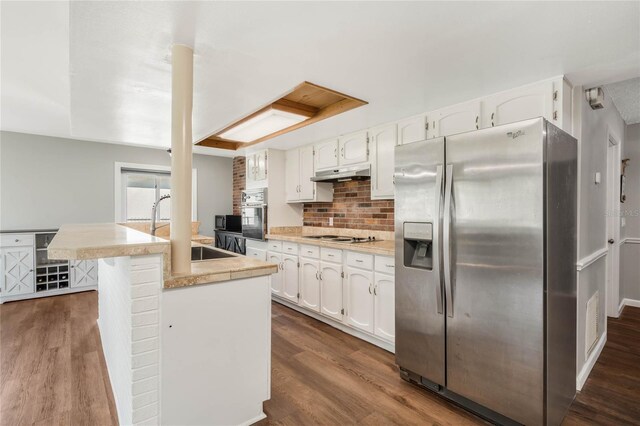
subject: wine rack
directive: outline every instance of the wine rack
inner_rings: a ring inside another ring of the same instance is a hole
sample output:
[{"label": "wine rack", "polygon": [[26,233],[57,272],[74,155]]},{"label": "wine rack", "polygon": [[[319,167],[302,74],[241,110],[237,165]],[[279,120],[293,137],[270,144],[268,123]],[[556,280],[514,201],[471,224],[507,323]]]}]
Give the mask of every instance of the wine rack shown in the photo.
[{"label": "wine rack", "polygon": [[36,233],[36,292],[41,292],[45,291],[69,288],[69,265],[68,261],[53,260],[48,258],[47,249],[48,246],[55,235],[52,231],[51,233]]}]

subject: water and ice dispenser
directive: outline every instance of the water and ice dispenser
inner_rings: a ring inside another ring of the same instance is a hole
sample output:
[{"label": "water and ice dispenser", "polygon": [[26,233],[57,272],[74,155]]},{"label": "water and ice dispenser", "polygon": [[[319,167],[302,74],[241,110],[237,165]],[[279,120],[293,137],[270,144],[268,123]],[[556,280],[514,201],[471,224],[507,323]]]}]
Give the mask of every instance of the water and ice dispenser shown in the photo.
[{"label": "water and ice dispenser", "polygon": [[433,224],[429,222],[406,222],[403,224],[404,254],[404,266],[408,267],[431,270],[433,266]]}]

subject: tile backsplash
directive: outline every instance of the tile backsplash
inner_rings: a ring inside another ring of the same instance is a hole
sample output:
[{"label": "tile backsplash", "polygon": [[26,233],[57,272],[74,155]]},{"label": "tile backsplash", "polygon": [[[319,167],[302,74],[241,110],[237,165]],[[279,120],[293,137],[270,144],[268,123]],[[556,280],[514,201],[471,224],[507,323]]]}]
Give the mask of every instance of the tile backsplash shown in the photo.
[{"label": "tile backsplash", "polygon": [[370,200],[371,186],[371,180],[334,183],[334,197],[333,202],[304,203],[303,220],[304,226],[320,226],[325,227],[329,226],[329,218],[333,217],[333,228],[340,228],[365,229],[384,231],[394,231],[394,200]]},{"label": "tile backsplash", "polygon": [[246,180],[245,176],[246,174],[245,161],[246,159],[244,156],[234,157],[233,162],[233,215],[241,215],[241,198],[242,192],[245,188]]}]

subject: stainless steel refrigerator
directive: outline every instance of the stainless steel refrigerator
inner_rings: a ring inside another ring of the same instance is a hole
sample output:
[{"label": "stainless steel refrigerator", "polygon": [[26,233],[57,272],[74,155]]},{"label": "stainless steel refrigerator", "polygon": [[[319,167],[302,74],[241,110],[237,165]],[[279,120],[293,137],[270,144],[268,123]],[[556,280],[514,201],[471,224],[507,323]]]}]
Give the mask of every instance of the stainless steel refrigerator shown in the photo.
[{"label": "stainless steel refrigerator", "polygon": [[539,118],[461,134],[398,146],[395,151],[396,321],[396,360],[403,378],[430,389],[495,422],[533,425],[560,424],[575,395],[576,375],[576,274],[577,140],[544,119]]}]

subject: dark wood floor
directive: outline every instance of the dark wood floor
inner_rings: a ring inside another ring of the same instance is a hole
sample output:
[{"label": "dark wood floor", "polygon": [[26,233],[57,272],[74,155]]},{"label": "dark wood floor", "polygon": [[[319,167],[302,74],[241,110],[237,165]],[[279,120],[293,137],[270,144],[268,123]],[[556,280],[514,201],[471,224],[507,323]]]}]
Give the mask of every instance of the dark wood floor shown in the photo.
[{"label": "dark wood floor", "polygon": [[[273,304],[272,394],[264,409],[268,416],[261,424],[303,425],[320,424],[433,424],[446,425],[483,424],[480,420],[457,407],[400,379],[391,354],[278,304]],[[79,294],[3,304],[0,308],[0,425],[45,425],[116,425],[117,418],[95,321],[97,317],[97,299],[95,291]],[[583,390],[576,399],[565,421],[565,425],[592,424],[607,425],[640,424],[640,309],[627,307],[620,319],[609,319],[608,342]]]}]

